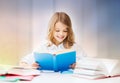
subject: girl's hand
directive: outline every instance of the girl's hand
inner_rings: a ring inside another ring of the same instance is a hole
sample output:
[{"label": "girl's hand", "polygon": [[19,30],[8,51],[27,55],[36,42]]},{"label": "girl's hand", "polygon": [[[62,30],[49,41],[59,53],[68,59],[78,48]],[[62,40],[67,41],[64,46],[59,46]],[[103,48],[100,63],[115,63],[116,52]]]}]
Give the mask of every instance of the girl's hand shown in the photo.
[{"label": "girl's hand", "polygon": [[70,68],[75,69],[76,63],[72,63],[74,64],[70,65]]},{"label": "girl's hand", "polygon": [[32,64],[32,67],[36,69],[40,68],[39,64],[35,62],[35,63]]}]

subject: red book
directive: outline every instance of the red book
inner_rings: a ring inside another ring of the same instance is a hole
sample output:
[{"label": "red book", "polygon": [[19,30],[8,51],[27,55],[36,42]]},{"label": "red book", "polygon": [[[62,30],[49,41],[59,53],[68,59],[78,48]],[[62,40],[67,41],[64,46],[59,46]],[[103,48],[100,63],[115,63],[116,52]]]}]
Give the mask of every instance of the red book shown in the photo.
[{"label": "red book", "polygon": [[40,75],[40,71],[35,69],[29,68],[25,68],[21,67],[17,66],[19,67],[15,66],[16,67],[12,66],[6,66],[8,65],[4,66],[6,65],[2,66],[4,65],[0,65],[0,77],[1,79],[0,80],[7,81],[16,81],[17,79],[26,81],[30,81],[31,80],[36,76]]}]

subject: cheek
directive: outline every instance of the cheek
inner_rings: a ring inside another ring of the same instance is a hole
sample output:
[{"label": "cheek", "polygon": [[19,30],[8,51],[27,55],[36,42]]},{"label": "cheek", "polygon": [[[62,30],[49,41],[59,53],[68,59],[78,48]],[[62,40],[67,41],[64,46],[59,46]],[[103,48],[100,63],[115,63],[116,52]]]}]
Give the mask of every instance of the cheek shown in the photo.
[{"label": "cheek", "polygon": [[66,32],[65,34],[66,38],[68,35]]},{"label": "cheek", "polygon": [[57,34],[57,32],[53,32],[55,33],[52,35],[56,36]]},{"label": "cheek", "polygon": [[56,37],[58,33],[56,32],[52,35],[55,37]]}]

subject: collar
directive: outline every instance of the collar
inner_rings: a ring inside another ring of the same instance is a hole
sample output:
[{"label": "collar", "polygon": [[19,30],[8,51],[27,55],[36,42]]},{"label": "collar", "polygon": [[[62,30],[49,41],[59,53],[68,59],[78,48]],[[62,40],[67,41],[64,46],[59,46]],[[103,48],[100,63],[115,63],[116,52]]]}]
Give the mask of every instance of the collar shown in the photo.
[{"label": "collar", "polygon": [[52,45],[48,48],[55,49],[64,49],[63,43],[62,43],[57,46],[56,45],[52,43]]}]

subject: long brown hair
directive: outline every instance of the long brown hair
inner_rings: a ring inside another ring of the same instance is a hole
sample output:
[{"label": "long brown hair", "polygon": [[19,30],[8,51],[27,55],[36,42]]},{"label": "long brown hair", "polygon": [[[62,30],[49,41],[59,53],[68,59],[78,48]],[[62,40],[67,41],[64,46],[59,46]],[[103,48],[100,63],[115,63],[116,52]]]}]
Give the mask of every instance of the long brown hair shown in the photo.
[{"label": "long brown hair", "polygon": [[[64,39],[63,44],[65,48],[71,48],[71,45],[72,47],[75,42],[74,35],[72,28],[72,25],[70,17],[65,13],[63,12],[56,12],[52,17],[49,24],[48,36],[48,40],[52,42],[54,45],[56,41],[53,36],[53,33],[55,29],[55,24],[58,22],[60,22],[66,25],[68,28],[67,27],[68,30],[66,39]],[[49,45],[50,47],[50,44]]]}]

